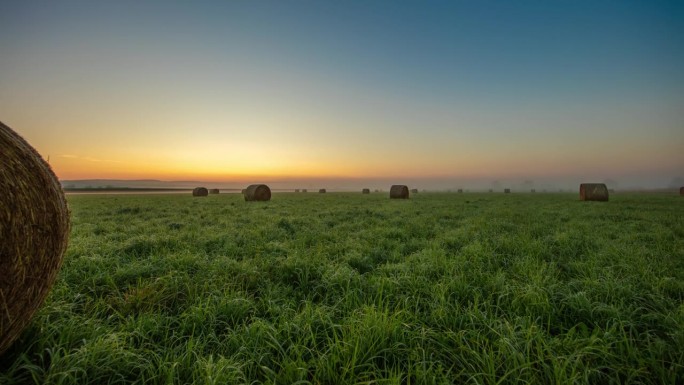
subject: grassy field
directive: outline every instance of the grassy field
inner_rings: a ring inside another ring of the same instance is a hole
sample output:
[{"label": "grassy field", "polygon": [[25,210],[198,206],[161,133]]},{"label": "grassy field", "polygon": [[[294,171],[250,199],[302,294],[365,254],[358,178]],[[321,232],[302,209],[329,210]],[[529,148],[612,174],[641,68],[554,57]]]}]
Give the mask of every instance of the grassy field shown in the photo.
[{"label": "grassy field", "polygon": [[336,193],[322,194],[279,193],[269,202],[244,202],[238,193],[196,198],[185,195],[127,195],[69,196],[73,223],[70,244],[61,273],[47,301],[28,329],[0,361],[0,383],[77,384],[133,383],[164,384],[300,383],[327,384],[379,383],[388,384],[571,384],[684,383],[684,197],[660,194],[615,194],[608,203],[578,201],[577,194],[416,194],[408,201],[390,201],[385,194]]}]

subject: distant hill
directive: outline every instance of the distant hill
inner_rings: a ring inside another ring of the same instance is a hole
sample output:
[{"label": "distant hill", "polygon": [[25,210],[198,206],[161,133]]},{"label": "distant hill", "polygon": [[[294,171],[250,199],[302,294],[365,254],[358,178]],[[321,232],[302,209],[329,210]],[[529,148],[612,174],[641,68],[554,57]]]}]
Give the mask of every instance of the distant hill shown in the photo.
[{"label": "distant hill", "polygon": [[104,179],[87,179],[85,180],[64,180],[60,181],[63,188],[68,189],[120,189],[124,188],[137,189],[187,189],[201,186],[215,188],[230,188],[226,184],[200,181],[165,181],[149,179],[141,180],[126,180]]}]

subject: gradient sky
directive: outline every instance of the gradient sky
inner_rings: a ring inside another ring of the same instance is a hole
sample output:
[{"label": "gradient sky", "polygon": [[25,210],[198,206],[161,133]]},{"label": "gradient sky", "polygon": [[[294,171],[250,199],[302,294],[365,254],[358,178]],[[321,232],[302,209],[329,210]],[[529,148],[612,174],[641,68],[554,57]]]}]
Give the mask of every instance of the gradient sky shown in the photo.
[{"label": "gradient sky", "polygon": [[684,175],[684,2],[680,1],[535,1],[354,2],[292,1],[106,1],[0,2],[0,119],[25,137],[52,165],[61,180],[91,178],[242,181],[328,179],[439,180],[549,180],[567,178],[600,180],[611,178],[625,184],[662,184]]}]

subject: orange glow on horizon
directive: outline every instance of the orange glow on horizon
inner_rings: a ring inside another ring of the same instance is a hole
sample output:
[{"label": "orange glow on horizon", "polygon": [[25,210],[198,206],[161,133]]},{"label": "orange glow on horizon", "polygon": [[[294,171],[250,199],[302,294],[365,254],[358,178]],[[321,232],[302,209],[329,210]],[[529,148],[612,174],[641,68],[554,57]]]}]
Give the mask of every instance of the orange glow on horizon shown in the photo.
[{"label": "orange glow on horizon", "polygon": [[[372,132],[362,139],[347,135],[335,136],[324,141],[303,134],[297,137],[287,137],[270,130],[270,134],[251,133],[243,135],[219,130],[185,135],[167,135],[163,129],[150,130],[149,137],[134,139],[124,136],[95,141],[83,128],[84,135],[77,141],[67,141],[56,135],[27,137],[45,158],[50,154],[50,163],[58,177],[63,180],[92,179],[150,179],[171,181],[196,180],[231,182],[320,179],[453,179],[457,178],[488,179],[556,177],[566,175],[618,175],[660,168],[664,170],[680,161],[678,143],[645,143],[639,138],[623,140],[618,148],[608,139],[585,142],[577,138],[567,138],[562,141],[545,139],[517,139],[495,142],[474,138],[449,137],[445,139],[392,137],[390,142]],[[97,130],[106,134],[111,127],[106,126]],[[263,130],[277,125],[264,123]],[[161,133],[157,138],[151,136],[153,132]]]}]

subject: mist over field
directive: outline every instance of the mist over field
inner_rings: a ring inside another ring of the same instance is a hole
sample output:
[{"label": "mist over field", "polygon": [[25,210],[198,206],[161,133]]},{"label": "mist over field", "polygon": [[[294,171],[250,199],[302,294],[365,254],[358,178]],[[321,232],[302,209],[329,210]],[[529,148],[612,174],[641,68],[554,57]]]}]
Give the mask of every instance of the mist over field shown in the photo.
[{"label": "mist over field", "polygon": [[332,191],[355,191],[365,188],[387,190],[391,184],[405,184],[420,190],[437,191],[455,191],[459,189],[477,191],[502,191],[505,187],[520,192],[529,192],[532,188],[539,192],[576,191],[580,183],[589,182],[605,183],[610,189],[628,191],[675,190],[684,185],[684,177],[676,177],[655,174],[616,178],[608,178],[597,176],[526,178],[505,177],[499,178],[415,178],[408,177],[380,178],[349,178],[271,179],[267,178],[238,181],[221,181],[203,180],[181,181],[141,180],[115,180],[103,179],[81,180],[61,180],[64,188],[105,188],[109,187],[122,188],[179,188],[186,189],[201,186],[228,189],[239,191],[247,185],[255,183],[267,183],[272,189],[279,190],[328,188]]}]

